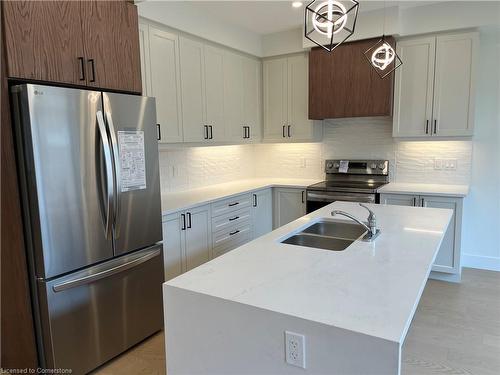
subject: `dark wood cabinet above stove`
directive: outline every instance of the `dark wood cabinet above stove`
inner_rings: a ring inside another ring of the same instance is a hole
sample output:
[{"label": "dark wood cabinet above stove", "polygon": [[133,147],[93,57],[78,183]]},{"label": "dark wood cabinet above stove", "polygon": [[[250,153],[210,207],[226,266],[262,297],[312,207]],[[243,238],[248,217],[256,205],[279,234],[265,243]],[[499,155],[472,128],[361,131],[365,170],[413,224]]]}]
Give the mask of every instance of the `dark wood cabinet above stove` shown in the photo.
[{"label": "dark wood cabinet above stove", "polygon": [[[311,49],[309,57],[309,118],[316,120],[332,118],[385,116],[392,116],[393,83],[394,79],[392,74],[384,79],[380,78],[362,54],[375,43],[378,38],[342,44],[330,53],[319,47]],[[395,47],[394,39],[390,37],[387,40]]]},{"label": "dark wood cabinet above stove", "polygon": [[9,78],[27,80],[33,80],[137,93],[142,91],[140,63],[137,8],[133,4],[123,1],[90,1],[3,1],[2,6],[7,58],[7,73]]}]

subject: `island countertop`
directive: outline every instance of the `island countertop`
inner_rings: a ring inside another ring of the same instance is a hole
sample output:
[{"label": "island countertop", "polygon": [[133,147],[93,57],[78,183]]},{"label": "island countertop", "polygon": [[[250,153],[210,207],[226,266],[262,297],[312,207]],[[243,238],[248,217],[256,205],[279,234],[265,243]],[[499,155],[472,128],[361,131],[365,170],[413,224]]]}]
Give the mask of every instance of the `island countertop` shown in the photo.
[{"label": "island countertop", "polygon": [[373,243],[356,241],[343,251],[330,251],[280,243],[284,238],[323,218],[330,218],[330,212],[334,209],[344,210],[362,219],[366,218],[368,212],[355,203],[335,202],[323,208],[296,220],[236,249],[167,282],[166,285],[260,308],[380,338],[402,344],[421,296],[433,263],[452,215],[452,210],[428,208],[375,205],[369,205],[377,215],[377,225],[382,231]]}]

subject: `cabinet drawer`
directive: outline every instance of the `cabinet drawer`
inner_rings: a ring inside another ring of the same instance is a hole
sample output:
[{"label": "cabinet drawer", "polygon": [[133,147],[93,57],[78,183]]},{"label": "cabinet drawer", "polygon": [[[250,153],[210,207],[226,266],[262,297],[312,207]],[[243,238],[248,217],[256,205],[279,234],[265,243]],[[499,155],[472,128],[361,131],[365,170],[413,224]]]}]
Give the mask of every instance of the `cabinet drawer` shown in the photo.
[{"label": "cabinet drawer", "polygon": [[214,218],[212,218],[212,232],[216,233],[220,231],[226,231],[230,228],[240,225],[243,222],[251,220],[251,211],[249,207],[246,208],[240,209],[236,211],[227,213]]},{"label": "cabinet drawer", "polygon": [[229,214],[243,208],[250,207],[252,201],[251,194],[243,194],[234,197],[222,200],[212,204],[212,217],[216,217],[225,214]]},{"label": "cabinet drawer", "polygon": [[251,231],[243,231],[233,236],[233,238],[229,241],[224,242],[220,244],[213,248],[213,258],[217,257],[227,252],[237,248],[250,241],[251,241]]},{"label": "cabinet drawer", "polygon": [[251,225],[250,221],[240,223],[242,224],[214,234],[213,241],[213,248],[216,249],[220,247],[226,248],[227,247],[235,248],[234,244],[240,243],[240,239],[245,239],[249,240],[251,237]]}]

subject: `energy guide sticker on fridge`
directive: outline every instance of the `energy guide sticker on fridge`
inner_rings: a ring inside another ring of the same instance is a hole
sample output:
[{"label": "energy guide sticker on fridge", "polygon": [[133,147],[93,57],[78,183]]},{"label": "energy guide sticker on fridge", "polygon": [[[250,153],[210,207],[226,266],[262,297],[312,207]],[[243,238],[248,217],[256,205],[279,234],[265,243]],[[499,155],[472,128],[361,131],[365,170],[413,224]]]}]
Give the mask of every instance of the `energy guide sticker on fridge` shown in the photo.
[{"label": "energy guide sticker on fridge", "polygon": [[118,131],[118,139],[121,167],[120,177],[121,183],[121,192],[125,192],[135,190],[146,189],[145,151],[144,146],[144,131]]}]

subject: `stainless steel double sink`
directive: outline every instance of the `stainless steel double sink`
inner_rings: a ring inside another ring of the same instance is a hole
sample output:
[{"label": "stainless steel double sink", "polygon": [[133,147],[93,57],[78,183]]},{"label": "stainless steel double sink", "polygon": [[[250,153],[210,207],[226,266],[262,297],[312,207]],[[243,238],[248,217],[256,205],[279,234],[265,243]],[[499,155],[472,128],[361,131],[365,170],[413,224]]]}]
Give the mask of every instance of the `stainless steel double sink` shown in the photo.
[{"label": "stainless steel double sink", "polygon": [[285,239],[280,243],[323,249],[333,251],[343,251],[356,240],[363,236],[367,232],[364,227],[356,223],[333,220],[320,220],[307,227],[301,231]]}]

